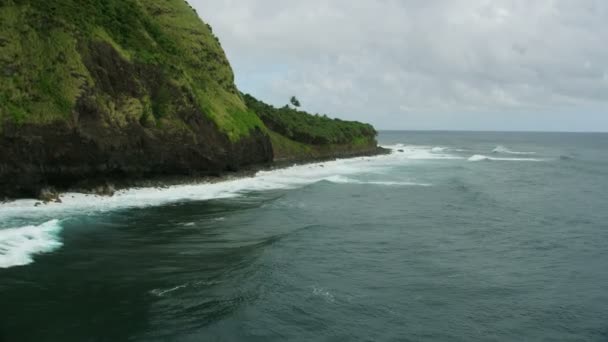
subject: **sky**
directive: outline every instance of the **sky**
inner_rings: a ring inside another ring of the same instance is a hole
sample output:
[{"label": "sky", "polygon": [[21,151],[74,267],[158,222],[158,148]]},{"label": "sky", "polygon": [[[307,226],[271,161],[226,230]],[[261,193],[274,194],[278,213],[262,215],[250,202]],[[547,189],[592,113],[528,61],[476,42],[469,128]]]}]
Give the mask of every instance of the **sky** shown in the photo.
[{"label": "sky", "polygon": [[238,88],[278,107],[287,104],[291,95],[298,96],[304,110],[336,117],[372,123],[377,129],[584,131],[608,131],[608,0],[313,0],[301,1],[267,0],[188,0],[202,18],[212,26],[227,54],[235,73]]}]

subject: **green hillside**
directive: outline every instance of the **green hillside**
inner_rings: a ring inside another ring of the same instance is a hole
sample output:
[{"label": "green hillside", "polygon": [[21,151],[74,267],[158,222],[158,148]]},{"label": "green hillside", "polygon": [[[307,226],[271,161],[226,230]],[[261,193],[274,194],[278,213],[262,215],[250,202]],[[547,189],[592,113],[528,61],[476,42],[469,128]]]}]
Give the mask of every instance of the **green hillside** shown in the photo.
[{"label": "green hillside", "polygon": [[[67,0],[59,1],[37,0],[9,0],[0,10],[0,71],[0,119],[23,123],[44,123],[70,118],[79,98],[86,96],[107,114],[109,120],[120,125],[128,120],[138,120],[149,125],[180,125],[175,115],[183,106],[194,105],[198,107],[234,140],[247,134],[250,129],[263,125],[245,106],[234,85],[234,76],[219,42],[208,25],[203,24],[194,10],[184,0]],[[97,70],[86,66],[95,62],[102,67],[118,66],[122,74],[113,75],[107,70]],[[131,78],[123,83],[113,78]]]},{"label": "green hillside", "polygon": [[216,175],[274,161],[301,161],[377,153],[375,130],[369,125],[326,118],[286,108],[275,108],[239,92],[234,83],[234,74],[218,39],[188,3],[181,0],[0,0],[0,196],[32,196],[47,186],[61,188],[169,176]]}]

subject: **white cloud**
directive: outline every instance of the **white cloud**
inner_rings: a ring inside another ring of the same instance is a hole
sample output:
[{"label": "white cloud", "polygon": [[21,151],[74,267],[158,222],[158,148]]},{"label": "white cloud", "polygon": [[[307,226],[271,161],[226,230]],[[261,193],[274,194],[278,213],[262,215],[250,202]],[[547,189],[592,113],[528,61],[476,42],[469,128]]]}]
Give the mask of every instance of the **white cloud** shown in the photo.
[{"label": "white cloud", "polygon": [[[210,23],[222,42],[235,69],[238,87],[264,100],[280,105],[286,103],[290,95],[297,94],[306,109],[371,122],[382,128],[537,129],[542,120],[561,120],[564,129],[587,119],[589,129],[608,129],[608,84],[606,80],[608,57],[608,2],[601,0],[410,0],[308,1],[304,2],[269,0],[190,0],[204,20]],[[448,128],[442,120],[449,117],[453,121]],[[552,115],[556,110],[573,114]],[[518,120],[504,120],[510,115]],[[594,112],[586,118],[584,112]]]}]

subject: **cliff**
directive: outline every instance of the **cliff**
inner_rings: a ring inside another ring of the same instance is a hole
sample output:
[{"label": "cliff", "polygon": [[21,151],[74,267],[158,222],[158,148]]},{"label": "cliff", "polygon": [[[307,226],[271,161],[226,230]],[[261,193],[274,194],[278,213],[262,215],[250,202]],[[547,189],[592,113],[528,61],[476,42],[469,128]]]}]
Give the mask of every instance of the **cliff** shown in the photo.
[{"label": "cliff", "polygon": [[[113,180],[182,175],[217,175],[251,165],[270,163],[276,160],[299,160],[365,153],[375,149],[375,132],[371,126],[316,118],[299,111],[284,115],[242,95],[235,86],[233,72],[218,39],[184,0],[2,0],[0,10],[0,196],[34,196],[45,186],[67,188],[83,182],[93,183]],[[348,126],[367,127],[347,139],[335,134]],[[322,135],[318,135],[328,123],[332,128]],[[310,122],[300,127],[298,122]]]}]

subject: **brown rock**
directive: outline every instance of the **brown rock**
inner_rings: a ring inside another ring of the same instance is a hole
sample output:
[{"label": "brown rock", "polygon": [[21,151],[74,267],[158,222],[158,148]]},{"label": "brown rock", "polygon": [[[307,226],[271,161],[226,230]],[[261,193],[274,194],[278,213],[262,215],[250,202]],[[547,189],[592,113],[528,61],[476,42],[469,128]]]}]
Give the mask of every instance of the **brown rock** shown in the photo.
[{"label": "brown rock", "polygon": [[45,203],[57,201],[59,199],[59,195],[54,189],[50,188],[43,188],[40,192],[38,196],[38,199]]}]

